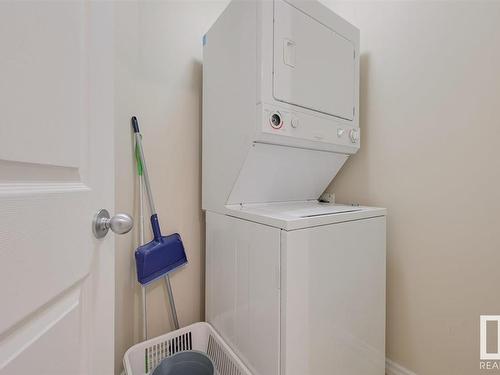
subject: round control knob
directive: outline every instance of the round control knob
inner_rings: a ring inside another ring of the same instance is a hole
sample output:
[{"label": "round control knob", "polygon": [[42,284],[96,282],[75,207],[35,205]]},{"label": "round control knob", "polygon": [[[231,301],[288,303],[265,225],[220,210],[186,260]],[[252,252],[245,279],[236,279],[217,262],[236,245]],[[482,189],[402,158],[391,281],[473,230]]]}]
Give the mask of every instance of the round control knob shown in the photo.
[{"label": "round control knob", "polygon": [[297,128],[299,125],[299,119],[297,118],[292,118],[291,120],[291,124],[292,128]]},{"label": "round control knob", "polygon": [[349,136],[352,143],[356,143],[358,142],[360,138],[359,131],[356,129],[352,129],[351,131],[350,129]]},{"label": "round control knob", "polygon": [[283,123],[281,116],[279,112],[275,112],[270,116],[270,120],[271,127],[273,127],[275,129],[279,129],[282,127]]}]

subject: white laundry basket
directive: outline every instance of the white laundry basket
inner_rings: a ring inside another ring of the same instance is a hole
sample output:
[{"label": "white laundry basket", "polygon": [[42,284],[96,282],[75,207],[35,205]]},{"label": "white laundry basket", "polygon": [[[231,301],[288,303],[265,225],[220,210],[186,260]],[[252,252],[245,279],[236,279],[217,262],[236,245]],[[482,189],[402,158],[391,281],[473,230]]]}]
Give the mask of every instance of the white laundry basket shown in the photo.
[{"label": "white laundry basket", "polygon": [[150,374],[163,359],[176,353],[188,350],[197,350],[206,353],[213,362],[215,369],[215,375],[252,375],[221,337],[208,323],[200,322],[135,345],[128,349],[124,356],[124,366],[127,375],[143,375]]}]

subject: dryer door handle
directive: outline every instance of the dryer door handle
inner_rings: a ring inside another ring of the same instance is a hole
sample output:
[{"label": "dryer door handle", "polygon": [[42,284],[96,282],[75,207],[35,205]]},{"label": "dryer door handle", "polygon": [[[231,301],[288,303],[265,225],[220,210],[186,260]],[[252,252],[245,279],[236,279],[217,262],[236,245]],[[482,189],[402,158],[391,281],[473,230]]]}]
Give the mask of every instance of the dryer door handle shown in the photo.
[{"label": "dryer door handle", "polygon": [[296,61],[296,43],[293,41],[289,39],[284,39],[283,42],[283,56],[284,64],[289,66],[291,67],[295,67]]}]

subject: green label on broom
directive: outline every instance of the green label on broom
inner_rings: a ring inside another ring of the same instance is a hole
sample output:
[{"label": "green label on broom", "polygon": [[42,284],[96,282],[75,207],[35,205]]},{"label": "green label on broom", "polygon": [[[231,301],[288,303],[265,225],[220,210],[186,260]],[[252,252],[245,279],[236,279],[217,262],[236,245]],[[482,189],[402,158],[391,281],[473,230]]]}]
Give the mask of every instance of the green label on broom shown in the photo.
[{"label": "green label on broom", "polygon": [[139,176],[142,176],[143,172],[143,168],[140,156],[140,153],[138,145],[136,143],[135,149],[135,153],[137,165],[137,171]]}]

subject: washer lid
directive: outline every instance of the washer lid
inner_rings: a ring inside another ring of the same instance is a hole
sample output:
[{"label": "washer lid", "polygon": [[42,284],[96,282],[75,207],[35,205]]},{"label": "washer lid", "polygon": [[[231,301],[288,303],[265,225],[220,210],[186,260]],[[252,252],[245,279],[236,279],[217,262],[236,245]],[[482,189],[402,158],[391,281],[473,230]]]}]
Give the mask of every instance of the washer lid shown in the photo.
[{"label": "washer lid", "polygon": [[276,100],[317,111],[351,121],[354,117],[355,97],[355,47],[350,41],[339,34],[331,28],[295,7],[281,0],[276,0],[274,12],[274,66],[273,93]]},{"label": "washer lid", "polygon": [[348,221],[363,219],[386,215],[386,210],[381,208],[323,203],[314,200],[312,201],[301,201],[257,204],[231,205],[226,205],[226,214],[232,216],[287,230],[293,230]]}]

